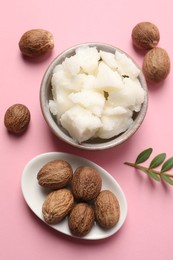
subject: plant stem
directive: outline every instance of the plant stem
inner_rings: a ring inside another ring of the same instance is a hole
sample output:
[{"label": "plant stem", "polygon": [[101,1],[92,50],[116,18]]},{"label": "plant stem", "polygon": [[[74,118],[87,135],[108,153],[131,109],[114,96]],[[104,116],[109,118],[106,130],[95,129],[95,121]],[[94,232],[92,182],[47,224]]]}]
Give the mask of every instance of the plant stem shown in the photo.
[{"label": "plant stem", "polygon": [[[140,165],[138,164],[127,162],[123,163],[129,166],[133,167],[142,171],[145,171],[146,172],[150,170],[153,170],[153,169],[148,168]],[[167,173],[154,170],[154,174],[161,175],[159,176],[164,175],[170,177],[172,177],[173,179],[173,174],[169,174]]]}]

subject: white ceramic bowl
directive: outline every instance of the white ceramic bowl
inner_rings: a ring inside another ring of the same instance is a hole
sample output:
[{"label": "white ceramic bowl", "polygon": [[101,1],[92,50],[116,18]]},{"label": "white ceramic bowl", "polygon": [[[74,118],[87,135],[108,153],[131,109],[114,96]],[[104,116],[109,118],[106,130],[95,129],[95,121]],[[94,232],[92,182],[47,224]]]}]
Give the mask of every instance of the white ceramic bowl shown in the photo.
[{"label": "white ceramic bowl", "polygon": [[[55,135],[62,140],[71,145],[82,149],[89,150],[100,150],[110,148],[118,145],[124,142],[132,136],[138,129],[142,123],[145,117],[147,111],[148,101],[148,94],[146,81],[143,74],[141,70],[138,78],[143,88],[146,92],[145,100],[139,112],[134,114],[134,121],[130,128],[123,133],[110,139],[100,139],[100,138],[89,140],[80,144],[70,136],[66,130],[62,127],[57,124],[51,112],[50,112],[48,104],[50,99],[52,99],[51,83],[51,79],[53,74],[53,70],[56,65],[62,63],[66,57],[69,57],[75,54],[76,48],[83,46],[88,46],[92,47],[95,46],[99,50],[101,50],[112,53],[115,53],[116,49],[123,53],[123,51],[118,48],[112,46],[107,44],[97,43],[85,43],[74,46],[66,50],[56,57],[48,67],[44,75],[41,83],[40,94],[40,103],[43,116],[48,125]],[[125,53],[135,64],[140,69],[133,59],[126,53]]]}]

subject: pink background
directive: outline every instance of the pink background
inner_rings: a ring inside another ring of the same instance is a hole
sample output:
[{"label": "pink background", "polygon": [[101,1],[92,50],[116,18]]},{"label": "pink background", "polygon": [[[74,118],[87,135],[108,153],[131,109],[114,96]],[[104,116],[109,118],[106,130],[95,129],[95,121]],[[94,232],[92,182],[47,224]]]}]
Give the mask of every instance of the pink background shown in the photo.
[{"label": "pink background", "polygon": [[[172,27],[173,23],[172,0],[147,0],[143,1],[131,0],[123,0],[119,1],[111,0],[65,0],[61,1],[57,0],[42,1],[38,0],[7,0],[1,3],[0,22],[1,53],[0,60],[1,84],[0,107],[0,134],[1,138],[0,147],[1,156],[0,185],[0,205],[1,209],[0,218],[0,259],[4,260],[59,259],[120,259],[147,260],[160,259],[173,260],[172,246],[173,236],[173,186],[151,181],[144,175],[125,165],[124,161],[134,161],[139,152],[149,147],[154,149],[153,156],[162,152],[167,152],[167,158],[173,156],[172,133],[173,125],[172,121],[173,105],[172,99],[173,93],[173,83],[172,72],[163,83],[156,85],[149,85],[149,105],[146,117],[141,127],[131,139],[118,147],[103,151],[86,151],[71,147],[56,138],[49,130],[42,116],[39,103],[39,90],[42,77],[49,63],[61,52],[71,46],[84,42],[94,41],[108,43],[120,48],[125,51],[135,59],[137,63],[141,66],[144,55],[133,48],[131,40],[131,30],[139,22],[148,20],[156,24],[160,30],[161,38],[158,46],[165,48],[172,61],[173,57]],[[52,151],[66,152],[82,156],[95,162],[108,171],[118,182],[123,189],[127,199],[128,207],[128,213],[126,221],[118,233],[108,239],[100,241],[83,241],[70,238],[62,235],[48,227],[43,223],[30,211],[23,198],[21,191],[21,175],[26,164],[34,157],[39,154]],[[37,61],[33,61],[23,58],[18,47],[18,42],[23,32],[33,28],[43,28],[52,32],[55,40],[55,47],[51,55]],[[18,102],[26,105],[31,111],[31,121],[28,130],[24,135],[17,137],[8,133],[5,128],[3,122],[6,109],[13,104]]]}]

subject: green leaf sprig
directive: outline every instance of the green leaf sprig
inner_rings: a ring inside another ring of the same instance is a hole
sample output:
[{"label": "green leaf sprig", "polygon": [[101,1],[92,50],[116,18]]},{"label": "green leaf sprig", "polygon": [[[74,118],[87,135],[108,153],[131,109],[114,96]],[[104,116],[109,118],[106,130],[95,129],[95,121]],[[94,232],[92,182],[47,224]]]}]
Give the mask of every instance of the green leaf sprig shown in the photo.
[{"label": "green leaf sprig", "polygon": [[[173,168],[173,157],[170,158],[166,160],[166,153],[161,153],[154,157],[151,161],[148,167],[142,165],[140,164],[148,160],[153,151],[153,149],[152,148],[148,148],[140,153],[137,157],[134,163],[126,162],[125,163],[125,164],[140,170],[145,173],[151,178],[157,181],[161,181],[162,180],[171,185],[173,185],[173,174],[170,174],[166,172]],[[160,165],[160,170],[156,170],[155,168],[159,167]]]}]

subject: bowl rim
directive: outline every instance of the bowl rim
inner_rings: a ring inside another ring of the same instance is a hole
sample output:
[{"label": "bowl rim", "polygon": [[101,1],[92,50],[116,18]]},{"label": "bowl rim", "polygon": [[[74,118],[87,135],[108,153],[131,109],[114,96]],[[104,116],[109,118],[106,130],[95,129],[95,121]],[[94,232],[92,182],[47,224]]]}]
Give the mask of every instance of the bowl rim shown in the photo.
[{"label": "bowl rim", "polygon": [[[86,43],[77,44],[63,51],[55,57],[52,61],[48,66],[45,72],[41,81],[39,97],[40,101],[40,105],[42,114],[47,124],[52,131],[58,138],[71,145],[78,148],[86,150],[101,150],[110,148],[114,147],[123,143],[132,136],[134,135],[142,123],[145,117],[148,107],[148,90],[147,83],[145,79],[144,75],[141,69],[131,56],[124,51],[119,48],[112,45],[106,43],[94,42],[84,42]],[[91,143],[86,141],[80,144],[69,135],[64,132],[61,129],[55,121],[49,109],[47,97],[49,88],[47,86],[47,82],[50,82],[53,74],[53,70],[56,65],[61,63],[65,58],[73,55],[75,50],[79,47],[85,47],[83,46],[96,47],[99,49],[113,53],[117,50],[129,57],[140,71],[140,73],[138,77],[140,81],[142,87],[146,93],[144,99],[144,101],[138,114],[131,126],[124,132],[118,136],[114,138],[109,139],[99,143]]]}]

